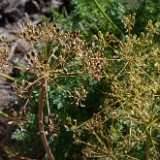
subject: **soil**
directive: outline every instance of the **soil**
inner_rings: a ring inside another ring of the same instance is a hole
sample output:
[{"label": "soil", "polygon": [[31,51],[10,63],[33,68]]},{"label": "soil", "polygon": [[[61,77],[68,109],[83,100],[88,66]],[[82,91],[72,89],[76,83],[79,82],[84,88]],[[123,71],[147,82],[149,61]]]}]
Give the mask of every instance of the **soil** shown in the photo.
[{"label": "soil", "polygon": [[[6,65],[4,70],[0,69],[0,73],[3,73],[8,74],[13,77],[17,77],[19,74],[19,70],[14,68],[14,63],[19,62],[23,63],[23,58],[25,54],[25,53],[29,52],[31,48],[29,44],[23,39],[22,39],[17,36],[19,32],[21,29],[21,25],[30,21],[31,21],[32,24],[38,24],[42,22],[41,17],[43,16],[41,15],[48,17],[52,20],[54,19],[53,15],[50,11],[51,6],[61,8],[62,5],[64,5],[64,1],[56,0],[0,0],[0,36],[7,38],[7,40],[11,41],[9,55],[7,59],[8,65]],[[13,93],[12,95],[13,90],[12,89],[11,82],[0,76],[0,112],[4,113],[9,114],[10,110],[12,109],[17,110],[20,108],[20,104],[18,102],[17,98]],[[11,146],[16,144],[16,142],[11,139],[11,136],[17,127],[17,125],[9,124],[8,123],[8,119],[0,113],[0,160],[6,160],[17,159],[15,158],[9,158],[9,157],[5,151],[5,146]],[[13,64],[11,65],[8,64]]]}]

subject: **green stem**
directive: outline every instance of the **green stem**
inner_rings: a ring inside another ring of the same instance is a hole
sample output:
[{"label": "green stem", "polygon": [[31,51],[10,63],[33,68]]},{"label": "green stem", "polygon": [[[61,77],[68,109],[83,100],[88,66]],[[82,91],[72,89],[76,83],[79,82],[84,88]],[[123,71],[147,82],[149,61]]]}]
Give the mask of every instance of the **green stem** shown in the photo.
[{"label": "green stem", "polygon": [[0,116],[3,116],[5,118],[9,118],[7,114],[1,111],[0,112]]},{"label": "green stem", "polygon": [[16,82],[18,81],[14,78],[6,74],[2,73],[0,73],[0,76],[4,78],[12,81]]},{"label": "green stem", "polygon": [[102,13],[104,16],[113,26],[123,37],[124,34],[123,33],[116,25],[104,11],[97,1],[98,0],[94,0],[94,1],[96,5]]}]

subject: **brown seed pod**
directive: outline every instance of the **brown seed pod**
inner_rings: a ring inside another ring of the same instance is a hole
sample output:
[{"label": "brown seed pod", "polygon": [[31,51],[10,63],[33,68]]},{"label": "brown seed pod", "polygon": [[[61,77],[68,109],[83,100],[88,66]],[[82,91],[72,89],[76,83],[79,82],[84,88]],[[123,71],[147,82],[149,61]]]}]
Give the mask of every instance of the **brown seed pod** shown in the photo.
[{"label": "brown seed pod", "polygon": [[68,74],[68,70],[65,68],[63,68],[63,70],[66,76]]},{"label": "brown seed pod", "polygon": [[60,28],[56,28],[56,32],[59,33],[60,32]]},{"label": "brown seed pod", "polygon": [[33,51],[31,51],[31,54],[34,58],[35,56],[35,52]]},{"label": "brown seed pod", "polygon": [[35,31],[35,35],[38,36],[39,35],[39,31]]},{"label": "brown seed pod", "polygon": [[54,26],[52,27],[57,28],[57,25],[55,24],[52,25]]},{"label": "brown seed pod", "polygon": [[30,55],[27,53],[26,55],[27,59],[30,59]]},{"label": "brown seed pod", "polygon": [[71,91],[66,90],[66,92],[67,96],[71,97],[73,95],[69,92]]},{"label": "brown seed pod", "polygon": [[13,108],[11,109],[10,110],[10,115],[14,117],[17,117],[18,116],[18,112],[16,112]]},{"label": "brown seed pod", "polygon": [[31,58],[30,62],[32,65],[34,63],[32,59]]},{"label": "brown seed pod", "polygon": [[26,33],[24,32],[22,33],[24,38],[26,38]]},{"label": "brown seed pod", "polygon": [[48,62],[48,60],[46,58],[43,62],[43,64],[47,64]]},{"label": "brown seed pod", "polygon": [[34,41],[36,41],[35,37],[31,36],[30,39]]}]

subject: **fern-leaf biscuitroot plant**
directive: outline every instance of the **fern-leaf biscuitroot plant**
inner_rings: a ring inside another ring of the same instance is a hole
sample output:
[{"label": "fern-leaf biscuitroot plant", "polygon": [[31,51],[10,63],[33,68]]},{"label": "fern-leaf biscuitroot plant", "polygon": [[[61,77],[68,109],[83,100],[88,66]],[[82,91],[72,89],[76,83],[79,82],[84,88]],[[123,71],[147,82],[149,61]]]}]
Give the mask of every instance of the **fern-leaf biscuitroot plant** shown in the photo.
[{"label": "fern-leaf biscuitroot plant", "polygon": [[[37,151],[40,157],[27,154],[27,150],[24,156],[34,158],[41,157],[52,160],[57,159],[97,159],[101,160],[124,159],[154,159],[158,160],[160,157],[160,142],[160,125],[160,62],[159,45],[156,40],[159,36],[160,22],[153,24],[151,20],[146,27],[146,31],[139,36],[132,34],[132,30],[135,23],[135,15],[130,15],[124,18],[123,22],[126,29],[126,34],[122,40],[109,33],[104,34],[100,31],[93,37],[93,42],[87,42],[78,31],[64,31],[54,24],[49,23],[35,26],[30,23],[24,26],[19,35],[31,43],[32,50],[24,56],[26,65],[21,72],[23,81],[16,81],[15,88],[15,92],[25,100],[23,108],[27,113],[26,119],[18,118],[19,114],[13,118],[13,121],[19,122],[22,129],[14,133],[13,137],[20,141],[22,139],[29,140],[29,135],[41,138],[43,146]],[[31,154],[34,152],[34,148],[29,148]],[[25,133],[20,136],[19,132]],[[40,142],[39,138],[34,140]],[[17,150],[22,151],[17,146]],[[27,143],[34,143],[33,141]]]},{"label": "fern-leaf biscuitroot plant", "polygon": [[[160,159],[159,142],[160,130],[159,126],[160,120],[160,97],[159,93],[160,85],[160,72],[159,67],[160,61],[159,46],[156,42],[154,36],[159,36],[159,31],[160,23],[158,22],[154,24],[149,20],[145,33],[141,33],[139,37],[131,33],[133,27],[135,22],[135,15],[130,15],[124,18],[123,22],[127,30],[127,34],[124,40],[121,40],[114,36],[107,33],[104,35],[100,32],[95,38],[98,42],[98,46],[104,48],[105,56],[107,64],[105,72],[104,70],[106,82],[110,84],[110,90],[104,93],[107,97],[102,106],[102,109],[93,115],[93,117],[82,123],[74,125],[70,124],[67,129],[73,132],[76,144],[82,144],[85,146],[82,151],[85,156],[90,159],[96,158],[101,160],[112,159]],[[84,134],[89,136],[86,142]]]},{"label": "fern-leaf biscuitroot plant", "polygon": [[[53,24],[44,24],[35,26],[30,23],[28,23],[20,33],[19,36],[25,39],[31,43],[32,50],[24,56],[27,67],[24,71],[26,75],[22,82],[23,83],[17,83],[17,87],[15,87],[17,94],[27,100],[25,104],[25,109],[27,105],[32,105],[35,109],[31,108],[29,109],[30,111],[38,114],[39,134],[42,140],[44,147],[49,159],[55,159],[49,146],[50,141],[55,139],[61,129],[61,124],[65,123],[68,114],[62,102],[68,97],[69,99],[67,103],[71,106],[76,106],[81,108],[85,108],[85,101],[89,88],[86,83],[90,83],[90,87],[92,82],[98,82],[104,76],[103,73],[107,65],[103,53],[103,47],[101,48],[96,47],[94,43],[87,43],[79,33],[78,31],[74,31],[70,32],[61,30],[57,25]],[[55,116],[58,116],[57,120],[53,121]],[[36,109],[39,111],[34,111]],[[44,123],[44,119],[46,120]]]}]

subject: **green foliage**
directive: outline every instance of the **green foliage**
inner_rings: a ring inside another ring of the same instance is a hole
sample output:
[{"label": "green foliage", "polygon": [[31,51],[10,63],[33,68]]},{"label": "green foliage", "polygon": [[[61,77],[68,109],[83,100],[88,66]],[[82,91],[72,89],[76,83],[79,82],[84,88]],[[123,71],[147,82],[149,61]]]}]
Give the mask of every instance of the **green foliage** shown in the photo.
[{"label": "green foliage", "polygon": [[[101,32],[96,38],[99,43],[109,46],[108,40],[113,41],[121,48],[112,48],[115,54],[111,59],[106,59],[110,62],[107,68],[106,75],[107,80],[110,80],[111,92],[106,92],[110,97],[105,100],[102,110],[97,113],[90,119],[79,125],[72,125],[70,129],[75,135],[75,140],[77,144],[81,143],[87,145],[83,152],[87,157],[96,157],[99,159],[127,159],[125,158],[134,159],[149,159],[150,156],[157,160],[160,157],[158,148],[156,149],[159,145],[159,128],[157,123],[160,119],[159,115],[159,100],[156,95],[159,97],[159,71],[156,68],[160,61],[156,44],[153,44],[154,40],[153,38],[154,34],[159,34],[159,32],[155,32],[159,27],[159,22],[154,25],[149,20],[147,28],[148,32],[145,36],[144,32],[140,37],[130,34],[135,20],[134,16],[129,16],[124,19],[125,26],[127,27],[128,36],[127,34],[125,41],[120,41],[114,37],[113,37],[108,34],[104,36]],[[89,137],[86,143],[82,136],[87,132],[95,137]],[[119,61],[121,65],[117,64]]]},{"label": "green foliage", "polygon": [[38,135],[39,130],[38,129],[37,124],[38,126],[38,119],[37,115],[33,114],[29,112],[26,117],[27,121],[28,122],[23,122],[19,124],[19,128],[13,133],[12,138],[16,140],[17,142],[16,152],[21,153],[21,155],[35,159],[39,159],[43,157],[44,157],[45,153],[42,143],[40,143],[41,140],[39,136]]},{"label": "green foliage", "polygon": [[127,12],[128,13],[136,13],[136,21],[134,29],[134,33],[139,34],[144,31],[145,27],[150,19],[151,20],[155,23],[155,22],[160,21],[160,16],[159,12],[160,8],[160,1],[152,0],[142,0],[138,1],[132,4],[129,8]]},{"label": "green foliage", "polygon": [[[63,29],[71,30],[76,29],[80,30],[86,37],[90,38],[91,34],[98,34],[96,33],[100,30],[103,32],[107,31],[106,30],[110,32],[115,32],[116,30],[113,26],[103,14],[97,6],[95,2],[93,0],[92,2],[85,0],[80,1],[76,0],[72,0],[71,3],[71,4],[73,7],[73,9],[70,14],[67,13],[65,8],[64,7],[62,13],[58,13],[54,8],[52,11],[55,17],[55,22],[59,24],[60,24]],[[102,10],[106,11],[106,13],[114,22],[118,27],[121,26],[123,26],[121,22],[122,17],[123,19],[124,13],[124,7],[121,3],[121,1],[114,1],[112,4],[112,1],[108,1],[101,0],[99,3],[102,9]],[[115,5],[110,5],[113,4]],[[112,11],[111,9],[112,7]]]},{"label": "green foliage", "polygon": [[[75,29],[81,31],[84,35],[90,39],[92,34],[96,34],[100,30],[103,34],[107,31],[111,33],[118,34],[119,34],[118,30],[113,27],[113,26],[103,14],[96,5],[94,0],[93,1],[81,0],[71,0],[70,2],[73,8],[69,14],[66,10],[67,9],[63,8],[62,13],[58,13],[55,9],[52,9],[55,18],[54,21],[58,24],[60,24],[61,28],[69,30],[73,30]],[[147,24],[148,20],[153,20],[151,21],[155,22],[160,20],[160,16],[159,12],[160,8],[160,2],[151,0],[141,0],[137,1],[131,0],[107,0],[109,1],[103,0],[97,0],[98,4],[100,5],[102,9],[120,30],[125,31],[122,22],[123,17],[126,15],[136,13],[136,21],[133,33],[140,35],[139,34],[144,31],[145,27]]]}]

